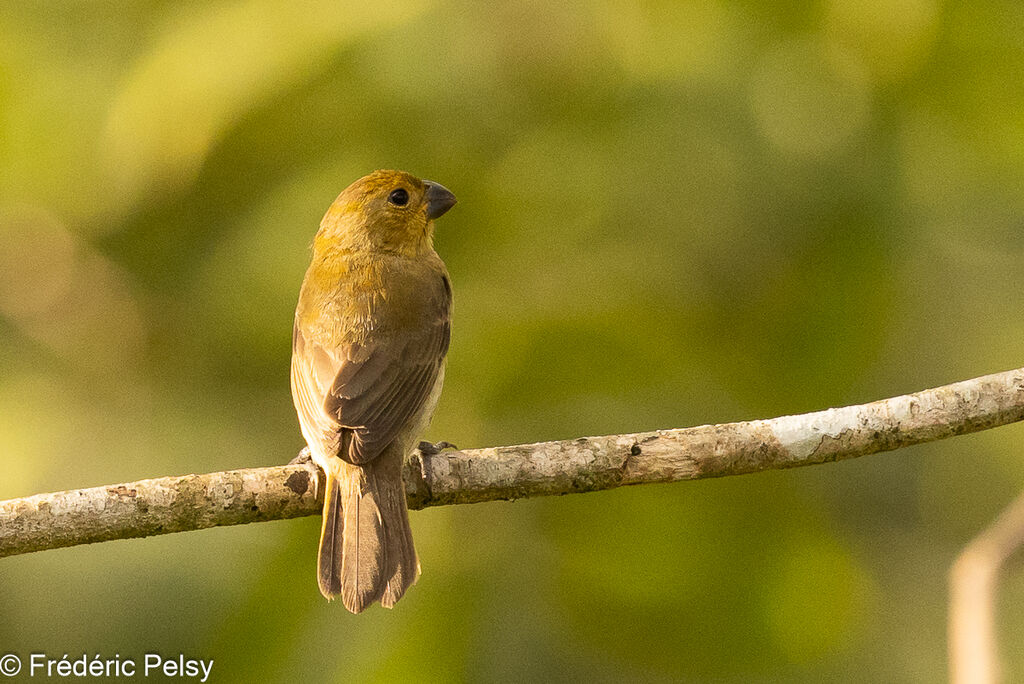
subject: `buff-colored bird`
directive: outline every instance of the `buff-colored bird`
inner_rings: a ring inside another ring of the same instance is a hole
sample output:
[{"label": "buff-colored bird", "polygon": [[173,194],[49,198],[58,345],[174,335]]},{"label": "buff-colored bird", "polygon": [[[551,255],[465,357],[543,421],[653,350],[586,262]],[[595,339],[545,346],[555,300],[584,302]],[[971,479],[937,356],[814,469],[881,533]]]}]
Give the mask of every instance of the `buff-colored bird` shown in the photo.
[{"label": "buff-colored bird", "polygon": [[433,248],[434,221],[456,203],[454,195],[441,185],[398,171],[380,170],[363,177],[342,192],[324,216],[314,241],[312,261],[302,284],[295,317],[291,377],[293,399],[312,460],[326,475],[324,513],[318,560],[318,579],[321,592],[330,600],[340,595],[347,610],[358,613],[377,600],[390,608],[416,580],[420,571],[409,524],[401,471],[403,460],[429,422],[442,387],[450,333],[451,290],[446,268]]}]

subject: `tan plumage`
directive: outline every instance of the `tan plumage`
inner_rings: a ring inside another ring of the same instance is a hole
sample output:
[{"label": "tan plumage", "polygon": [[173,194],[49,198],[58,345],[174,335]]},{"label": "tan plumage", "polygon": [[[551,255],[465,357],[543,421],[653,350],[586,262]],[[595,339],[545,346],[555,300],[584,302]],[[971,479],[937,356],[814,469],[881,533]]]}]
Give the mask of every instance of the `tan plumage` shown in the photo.
[{"label": "tan plumage", "polygon": [[451,290],[445,266],[432,247],[433,221],[455,203],[454,196],[440,185],[397,171],[377,171],[348,186],[329,209],[314,240],[312,261],[302,285],[295,317],[291,377],[293,400],[314,462],[324,470],[327,480],[318,567],[320,590],[329,600],[339,595],[350,612],[359,612],[376,600],[390,608],[420,574],[411,534],[401,474],[401,463],[429,421],[441,389],[450,334]]}]

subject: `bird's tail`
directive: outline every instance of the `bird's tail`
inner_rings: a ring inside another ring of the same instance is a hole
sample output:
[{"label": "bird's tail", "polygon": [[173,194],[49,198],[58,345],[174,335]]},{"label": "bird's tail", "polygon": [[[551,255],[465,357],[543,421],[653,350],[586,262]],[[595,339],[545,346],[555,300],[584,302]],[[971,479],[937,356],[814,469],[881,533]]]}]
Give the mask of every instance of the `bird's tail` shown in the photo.
[{"label": "bird's tail", "polygon": [[321,593],[330,600],[340,595],[346,608],[357,614],[378,599],[384,607],[392,607],[419,575],[419,563],[413,544],[401,474],[401,457],[386,451],[377,458],[361,467],[341,462],[337,471],[327,472],[323,522],[318,559],[318,579]]}]

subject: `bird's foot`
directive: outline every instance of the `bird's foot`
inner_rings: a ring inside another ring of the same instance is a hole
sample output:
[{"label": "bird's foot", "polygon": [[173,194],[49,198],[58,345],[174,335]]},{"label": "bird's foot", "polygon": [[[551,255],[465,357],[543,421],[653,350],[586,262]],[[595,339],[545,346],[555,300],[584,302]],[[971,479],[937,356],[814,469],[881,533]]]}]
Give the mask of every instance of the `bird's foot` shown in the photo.
[{"label": "bird's foot", "polygon": [[420,453],[424,455],[434,455],[438,454],[443,450],[447,448],[454,449],[459,449],[456,445],[446,441],[440,441],[436,443],[432,443],[425,441],[421,441],[417,448]]},{"label": "bird's foot", "polygon": [[288,465],[303,465],[312,463],[312,459],[311,452],[308,446],[300,451],[296,457],[289,461]]},{"label": "bird's foot", "polygon": [[304,466],[307,474],[306,482],[304,486],[297,482],[293,481],[293,477],[302,477],[297,473],[288,478],[287,486],[300,495],[304,494],[311,486],[314,499],[318,497],[321,472],[320,468],[313,462],[309,447],[307,446],[300,451],[298,455],[289,462],[288,465],[299,465]]}]

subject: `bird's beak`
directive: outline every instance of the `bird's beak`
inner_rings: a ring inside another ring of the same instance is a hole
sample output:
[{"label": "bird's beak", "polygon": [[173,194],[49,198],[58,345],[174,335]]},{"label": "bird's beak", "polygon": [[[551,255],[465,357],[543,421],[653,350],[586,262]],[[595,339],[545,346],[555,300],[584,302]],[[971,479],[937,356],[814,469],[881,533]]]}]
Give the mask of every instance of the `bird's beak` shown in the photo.
[{"label": "bird's beak", "polygon": [[453,193],[441,185],[432,181],[424,180],[426,191],[424,197],[427,208],[427,219],[432,220],[438,218],[455,205],[457,201]]}]

